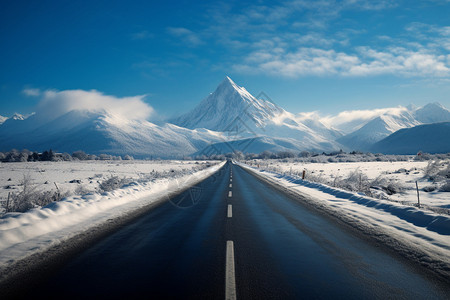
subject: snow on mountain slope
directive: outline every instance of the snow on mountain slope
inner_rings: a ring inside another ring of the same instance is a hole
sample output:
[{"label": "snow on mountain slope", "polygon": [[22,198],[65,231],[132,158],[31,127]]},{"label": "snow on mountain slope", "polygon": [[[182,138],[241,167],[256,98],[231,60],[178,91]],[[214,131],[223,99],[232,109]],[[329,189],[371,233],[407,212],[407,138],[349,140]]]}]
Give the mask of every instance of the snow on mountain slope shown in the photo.
[{"label": "snow on mountain slope", "polygon": [[253,97],[246,89],[237,85],[227,76],[216,89],[216,90],[205,99],[195,108],[191,111],[169,122],[191,129],[200,128],[205,128],[217,131],[227,131],[236,118],[240,118],[251,124],[256,124],[256,126],[263,127],[266,121],[283,112],[281,108],[271,102]]},{"label": "snow on mountain slope", "polygon": [[421,151],[429,153],[450,153],[450,122],[442,122],[440,123],[436,123],[420,125],[415,127],[402,129],[396,132],[376,143],[369,149],[374,152],[380,152],[388,154],[415,154]]},{"label": "snow on mountain slope", "polygon": [[0,124],[0,136],[3,134],[8,134],[12,135],[28,131],[36,124],[36,116],[35,114],[27,115],[23,115],[16,113],[14,115],[9,118],[6,118],[3,123]]},{"label": "snow on mountain slope", "polygon": [[83,110],[73,110],[47,123],[41,125],[39,119],[30,119],[26,125],[25,131],[0,134],[1,151],[6,151],[15,148],[21,149],[26,148],[40,151],[51,148],[61,152],[72,152],[78,150],[82,150],[92,154],[107,153],[119,155],[130,154],[140,157],[147,157],[152,156],[165,158],[185,156],[197,151],[211,142],[220,141],[220,134],[211,131],[191,130],[184,129],[170,124],[159,126],[144,120],[131,120],[109,113],[95,113]]},{"label": "snow on mountain slope", "polygon": [[419,122],[424,123],[450,122],[450,111],[439,103],[435,102],[436,103],[430,103],[426,105],[425,106],[414,110],[413,115]]},{"label": "snow on mountain slope", "polygon": [[318,133],[322,136],[328,139],[333,141],[343,136],[343,134],[339,131],[330,127],[325,126],[325,125],[316,118],[312,117],[306,118],[302,117],[304,118],[297,118],[297,120],[309,128]]},{"label": "snow on mountain slope", "polygon": [[[405,111],[409,111],[411,112],[415,109],[409,107],[407,108],[400,106],[398,107],[393,107],[372,109],[360,110],[361,109],[349,110],[340,112],[336,115],[332,116],[327,116],[323,117],[316,113],[309,113],[309,115],[315,116],[313,118],[319,120],[330,128],[335,128],[344,134],[349,134],[359,129],[372,120],[380,116],[385,115],[396,115],[400,114]],[[302,113],[307,115],[308,113]]]},{"label": "snow on mountain slope", "polygon": [[[318,121],[303,119],[299,122],[297,117],[267,100],[254,98],[251,94],[227,77],[212,94],[191,112],[175,120],[176,125],[168,123],[160,126],[139,118],[129,118],[127,114],[94,105],[94,110],[76,106],[69,111],[52,114],[49,106],[28,118],[14,118],[6,121],[0,128],[0,151],[7,151],[12,148],[42,151],[50,148],[60,152],[70,152],[81,150],[94,154],[107,153],[118,155],[130,154],[140,157],[152,156],[166,158],[181,157],[200,152],[210,144],[221,143],[248,138],[263,137],[274,137],[269,141],[255,144],[252,152],[259,153],[267,149],[278,150],[311,150],[330,151],[339,149],[340,145],[334,142],[336,132],[329,129]],[[95,93],[94,99],[90,93],[77,91],[76,95],[83,97],[91,96],[92,101],[106,98],[103,94]],[[66,102],[75,100],[63,98]],[[65,96],[65,91],[57,93]],[[243,149],[238,146],[235,150]],[[259,149],[255,145],[261,145]]]},{"label": "snow on mountain slope", "polygon": [[[320,149],[324,151],[337,150],[342,146],[333,141],[341,135],[337,131],[327,127],[319,121],[312,118],[299,118],[266,99],[258,99],[251,95],[246,89],[236,84],[227,76],[212,94],[211,94],[190,112],[172,120],[171,123],[192,129],[197,128],[206,128],[211,130],[227,132],[230,140],[235,140],[258,137],[287,138],[298,140],[296,144],[302,147],[295,150],[304,150]],[[268,147],[262,147],[260,152],[255,147],[254,151],[258,153],[263,151]],[[327,145],[324,149],[320,145]],[[272,139],[273,142],[279,139]]]},{"label": "snow on mountain slope", "polygon": [[406,110],[398,114],[384,114],[373,119],[359,129],[352,133],[338,139],[336,140],[351,150],[357,150],[366,151],[375,143],[386,137],[400,129],[412,127],[421,124]]},{"label": "snow on mountain slope", "polygon": [[0,125],[4,123],[8,118],[9,117],[5,117],[0,115]]}]

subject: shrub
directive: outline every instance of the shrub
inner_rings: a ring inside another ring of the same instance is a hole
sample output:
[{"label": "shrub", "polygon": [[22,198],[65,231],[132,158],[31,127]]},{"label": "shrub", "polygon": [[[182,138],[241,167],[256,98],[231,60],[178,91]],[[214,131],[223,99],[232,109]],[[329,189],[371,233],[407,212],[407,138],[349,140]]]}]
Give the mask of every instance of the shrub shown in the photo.
[{"label": "shrub", "polygon": [[444,185],[440,187],[439,191],[442,192],[450,192],[450,180],[448,181],[444,184]]},{"label": "shrub", "polygon": [[103,181],[99,184],[99,189],[104,192],[112,191],[113,190],[118,189],[131,182],[129,181],[131,180],[124,178],[120,178],[117,176],[111,176],[111,177]]},{"label": "shrub", "polygon": [[424,192],[432,192],[436,190],[436,186],[432,185],[428,186],[427,186],[422,189]]},{"label": "shrub", "polygon": [[7,212],[24,212],[30,209],[41,206],[41,207],[53,202],[58,201],[67,196],[68,196],[68,193],[60,193],[60,190],[54,191],[37,191],[36,186],[32,184],[32,179],[30,175],[24,175],[22,181],[19,183],[22,187],[22,191],[16,193],[16,192],[11,193],[10,200],[6,208]]}]

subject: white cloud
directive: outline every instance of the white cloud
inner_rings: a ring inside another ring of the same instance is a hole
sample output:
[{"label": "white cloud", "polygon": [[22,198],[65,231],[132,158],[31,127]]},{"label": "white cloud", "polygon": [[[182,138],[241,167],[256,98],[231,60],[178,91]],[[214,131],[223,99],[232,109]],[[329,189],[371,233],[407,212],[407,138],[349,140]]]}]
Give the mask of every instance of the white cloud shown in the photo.
[{"label": "white cloud", "polygon": [[170,34],[178,38],[187,44],[191,46],[197,46],[203,43],[203,42],[197,34],[190,30],[186,28],[180,27],[169,27],[167,29]]},{"label": "white cloud", "polygon": [[[373,30],[358,25],[358,20],[342,20],[343,13],[354,14],[360,11],[380,11],[393,9],[403,3],[395,0],[320,0],[316,1],[294,0],[269,6],[258,4],[238,7],[232,4],[219,6],[208,13],[211,25],[195,34],[206,41],[210,40],[236,52],[224,59],[224,63],[240,73],[265,74],[290,77],[313,76],[352,76],[356,77],[386,75],[423,78],[432,77],[436,80],[450,77],[450,66],[448,55],[450,48],[450,27],[413,23],[392,37],[373,28],[376,36],[371,36]],[[193,33],[181,27],[178,34],[188,36]]]},{"label": "white cloud", "polygon": [[22,90],[22,93],[28,96],[33,96],[35,97],[40,95],[41,93],[40,89],[32,88],[26,88]]},{"label": "white cloud", "polygon": [[[267,52],[262,55],[259,51],[249,55],[254,60],[261,59],[254,64],[247,66],[247,70],[251,70],[257,72],[261,72],[290,77],[296,77],[306,75],[327,75],[347,72],[353,66],[359,64],[359,58],[354,56],[343,53],[338,53],[333,50],[325,50],[317,48],[301,48],[296,51],[284,53],[278,50],[276,54]],[[235,70],[245,70],[242,65],[234,65]]]},{"label": "white cloud", "polygon": [[381,115],[387,114],[392,115],[399,115],[407,110],[407,108],[399,106],[400,107],[387,108],[368,110],[360,110],[344,111],[339,113],[338,115],[321,117],[320,120],[323,124],[340,129],[346,131],[352,131],[359,126],[370,120],[375,118]]},{"label": "white cloud", "polygon": [[143,101],[145,95],[119,98],[114,96],[105,95],[95,90],[88,91],[82,90],[68,90],[62,91],[48,90],[43,93],[43,97],[38,105],[38,114],[54,117],[55,118],[63,114],[73,110],[83,110],[93,112],[104,112],[129,119],[148,119],[154,112],[153,108]]},{"label": "white cloud", "polygon": [[335,50],[328,50],[317,48],[310,48],[304,47],[294,51],[284,51],[278,47],[273,49],[255,51],[250,54],[245,61],[245,64],[240,64],[234,65],[234,69],[238,71],[244,71],[256,73],[261,72],[289,77],[297,77],[311,75],[325,76],[330,75],[353,76],[368,76],[388,74],[404,76],[421,77],[431,76],[434,77],[446,77],[450,76],[450,66],[448,56],[420,50],[414,51],[399,47],[385,49],[384,51],[378,51],[368,47],[358,47],[355,53],[336,52]]},{"label": "white cloud", "polygon": [[132,34],[131,37],[132,40],[143,40],[150,39],[154,37],[154,35],[146,30],[142,30],[144,31],[137,32]]}]

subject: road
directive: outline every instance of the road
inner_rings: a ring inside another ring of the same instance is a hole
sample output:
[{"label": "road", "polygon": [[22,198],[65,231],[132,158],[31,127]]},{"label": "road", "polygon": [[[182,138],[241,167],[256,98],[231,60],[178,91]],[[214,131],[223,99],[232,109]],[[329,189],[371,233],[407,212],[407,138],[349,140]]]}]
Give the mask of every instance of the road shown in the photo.
[{"label": "road", "polygon": [[40,288],[29,291],[27,296],[54,298],[133,298],[234,299],[358,298],[404,298],[411,299],[430,298],[445,299],[447,288],[440,285],[427,274],[359,235],[345,229],[328,218],[309,209],[296,200],[275,189],[238,166],[228,162],[220,171],[191,189],[158,206],[142,217],[100,241],[92,247],[81,253],[56,272],[42,277]]}]

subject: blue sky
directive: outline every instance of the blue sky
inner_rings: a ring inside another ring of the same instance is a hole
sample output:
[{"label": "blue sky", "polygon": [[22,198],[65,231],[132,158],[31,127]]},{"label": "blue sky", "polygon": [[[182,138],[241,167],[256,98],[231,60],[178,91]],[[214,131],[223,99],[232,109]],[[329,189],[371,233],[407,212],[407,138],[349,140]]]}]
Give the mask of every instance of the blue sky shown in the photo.
[{"label": "blue sky", "polygon": [[255,95],[263,90],[276,103],[293,113],[315,111],[325,115],[347,110],[391,107],[413,103],[420,105],[437,101],[450,108],[450,0],[405,1],[365,0],[320,1],[209,1],[13,1],[0,3],[0,115],[8,116],[15,112],[28,113],[35,111],[45,91],[92,90],[118,98],[137,96],[154,108],[153,118],[158,119],[184,112],[192,108],[212,91],[227,75]]}]

